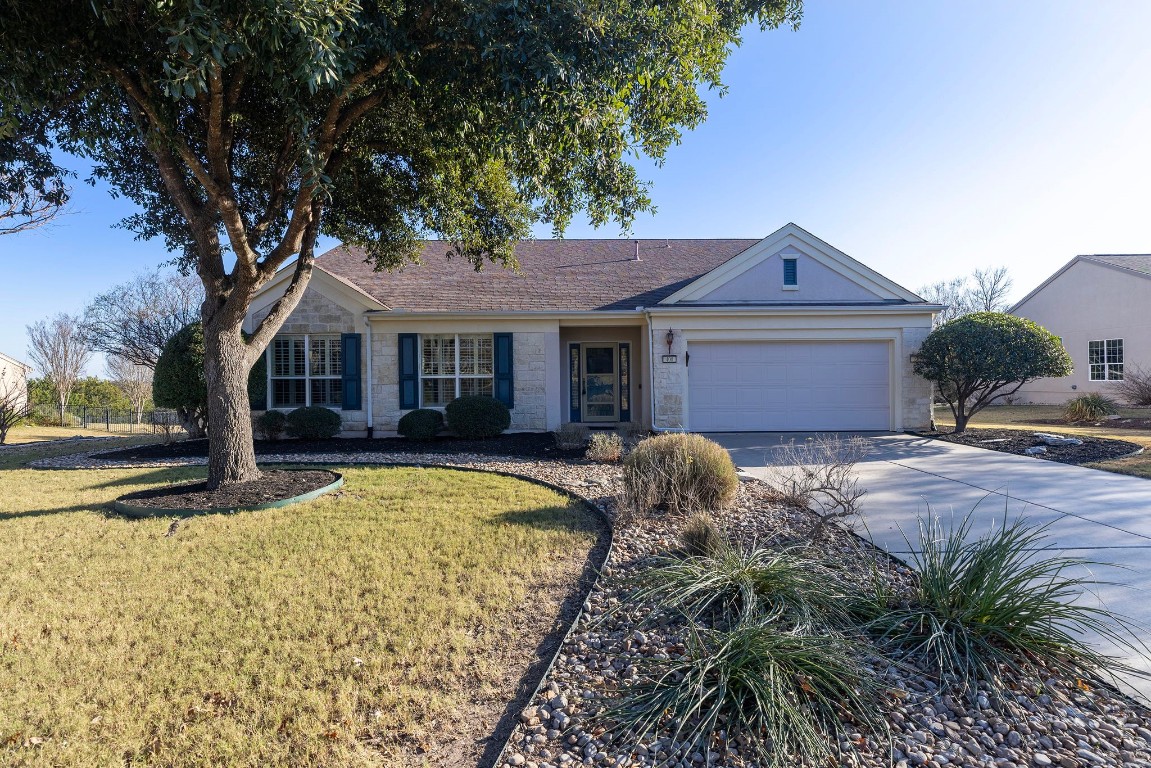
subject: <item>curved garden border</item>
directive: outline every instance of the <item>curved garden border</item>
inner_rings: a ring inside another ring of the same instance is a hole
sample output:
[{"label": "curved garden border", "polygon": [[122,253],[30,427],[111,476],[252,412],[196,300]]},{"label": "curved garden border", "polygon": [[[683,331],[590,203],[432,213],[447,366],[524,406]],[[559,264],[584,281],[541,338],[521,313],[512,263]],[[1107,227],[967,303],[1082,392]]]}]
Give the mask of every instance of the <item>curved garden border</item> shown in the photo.
[{"label": "curved garden border", "polygon": [[185,516],[219,513],[232,513],[279,508],[316,499],[343,486],[344,478],[342,474],[333,471],[337,479],[331,483],[320,488],[290,498],[250,505],[204,509],[147,507],[134,505],[117,499],[110,503],[115,511],[128,517],[139,519],[154,517]]}]

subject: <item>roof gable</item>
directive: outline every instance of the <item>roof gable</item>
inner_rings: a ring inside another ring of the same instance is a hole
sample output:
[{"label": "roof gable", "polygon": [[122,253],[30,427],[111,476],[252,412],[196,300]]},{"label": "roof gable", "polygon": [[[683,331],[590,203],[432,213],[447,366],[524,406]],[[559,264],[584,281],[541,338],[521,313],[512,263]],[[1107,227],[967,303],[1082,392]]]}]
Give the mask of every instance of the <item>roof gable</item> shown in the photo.
[{"label": "roof gable", "polygon": [[1151,279],[1151,255],[1137,254],[1117,254],[1115,255],[1077,255],[1055,272],[1006,311],[1010,313],[1014,313],[1035,297],[1072,267],[1078,264],[1106,269],[1116,270],[1137,277]]},{"label": "roof gable", "polygon": [[[795,303],[924,303],[923,299],[792,223],[787,225],[663,300],[661,304],[763,304],[784,302]],[[796,258],[799,276],[798,289],[787,290],[782,284],[783,258]]]},{"label": "roof gable", "polygon": [[8,362],[29,372],[33,370],[32,366],[3,353],[0,353],[0,360],[8,361]]}]

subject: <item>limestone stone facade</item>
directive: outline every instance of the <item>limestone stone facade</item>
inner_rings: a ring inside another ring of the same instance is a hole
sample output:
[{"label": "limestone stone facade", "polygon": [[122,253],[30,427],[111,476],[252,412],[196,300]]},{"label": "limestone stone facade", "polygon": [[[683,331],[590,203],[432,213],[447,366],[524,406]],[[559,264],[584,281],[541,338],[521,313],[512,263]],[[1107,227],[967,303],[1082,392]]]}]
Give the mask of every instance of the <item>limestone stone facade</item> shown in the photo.
[{"label": "limestone stone facade", "polygon": [[930,332],[931,328],[914,327],[902,329],[903,352],[902,365],[902,392],[903,426],[904,430],[926,430],[931,428],[933,416],[933,385],[928,381],[914,374],[910,356],[916,353]]}]

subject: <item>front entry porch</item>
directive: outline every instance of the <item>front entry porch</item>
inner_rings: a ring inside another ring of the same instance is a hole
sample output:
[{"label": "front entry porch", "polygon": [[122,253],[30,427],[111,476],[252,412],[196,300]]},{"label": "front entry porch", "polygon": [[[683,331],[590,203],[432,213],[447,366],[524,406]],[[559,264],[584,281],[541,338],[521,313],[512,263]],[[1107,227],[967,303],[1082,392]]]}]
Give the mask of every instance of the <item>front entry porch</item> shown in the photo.
[{"label": "front entry porch", "polygon": [[560,327],[561,347],[564,358],[564,410],[568,421],[593,426],[611,426],[630,423],[645,423],[644,412],[646,397],[642,327]]}]

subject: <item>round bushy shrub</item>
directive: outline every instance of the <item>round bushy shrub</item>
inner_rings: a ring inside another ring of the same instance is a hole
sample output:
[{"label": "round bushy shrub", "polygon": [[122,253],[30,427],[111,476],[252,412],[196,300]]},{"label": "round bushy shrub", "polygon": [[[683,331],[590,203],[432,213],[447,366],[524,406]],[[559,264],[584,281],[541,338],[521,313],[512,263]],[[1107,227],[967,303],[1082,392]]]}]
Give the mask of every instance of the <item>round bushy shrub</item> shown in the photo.
[{"label": "round bushy shrub", "polygon": [[406,414],[399,420],[397,430],[400,435],[412,440],[432,440],[442,428],[444,423],[444,417],[440,411],[433,409],[417,409]]},{"label": "round bushy shrub", "polygon": [[328,439],[334,437],[341,431],[342,419],[337,412],[321,406],[312,406],[295,409],[286,416],[286,431],[290,436],[305,439]]},{"label": "round bushy shrub", "polygon": [[501,402],[489,396],[464,396],[451,401],[446,408],[447,423],[451,430],[463,438],[479,439],[497,436],[509,427],[511,422],[510,410]]},{"label": "round bushy shrub", "polygon": [[277,410],[268,410],[256,418],[256,426],[260,433],[268,440],[279,440],[283,435],[285,431],[287,419],[286,415],[282,412]]},{"label": "round bushy shrub", "polygon": [[738,488],[738,475],[729,454],[722,446],[697,434],[674,433],[660,435],[643,440],[624,459],[625,504],[634,512],[641,513],[656,509],[678,512],[711,511],[721,509],[734,499]]}]

